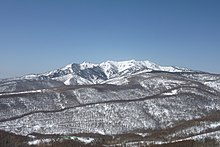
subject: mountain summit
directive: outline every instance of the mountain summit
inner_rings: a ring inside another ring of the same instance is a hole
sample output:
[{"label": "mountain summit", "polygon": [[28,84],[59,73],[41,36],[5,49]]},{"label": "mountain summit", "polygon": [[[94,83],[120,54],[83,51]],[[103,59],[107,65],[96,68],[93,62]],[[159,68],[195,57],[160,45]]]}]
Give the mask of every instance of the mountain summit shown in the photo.
[{"label": "mountain summit", "polygon": [[163,71],[164,72],[190,72],[192,71],[186,68],[182,68],[171,66],[160,66],[152,62],[148,61],[142,61],[130,60],[128,61],[107,61],[99,64],[95,64],[88,62],[84,62],[80,64],[75,64],[77,63],[70,64],[62,68],[49,72],[35,76],[25,76],[25,78],[42,77],[60,81],[64,82],[65,85],[75,85],[94,84],[98,84],[104,83],[109,80],[120,77],[125,77],[140,73],[147,72]]}]

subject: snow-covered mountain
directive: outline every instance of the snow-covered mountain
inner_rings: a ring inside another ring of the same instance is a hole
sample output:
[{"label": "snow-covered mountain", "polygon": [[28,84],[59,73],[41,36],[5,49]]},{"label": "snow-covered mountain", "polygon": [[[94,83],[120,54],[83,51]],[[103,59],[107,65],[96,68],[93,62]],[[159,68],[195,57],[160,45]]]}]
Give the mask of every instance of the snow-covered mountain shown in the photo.
[{"label": "snow-covered mountain", "polygon": [[142,142],[150,144],[175,142],[183,140],[202,140],[210,138],[220,142],[220,75],[194,71],[184,68],[160,66],[154,63],[147,61],[138,61],[132,60],[120,62],[109,61],[98,64],[94,64],[86,62],[79,64],[70,64],[57,70],[41,74],[29,75],[19,78],[0,80],[0,134],[1,130],[25,136],[32,136],[31,140],[35,139],[37,140],[42,139],[42,134],[45,140],[48,135],[55,134],[60,135],[62,141],[62,135],[71,135],[75,136],[80,135],[88,137],[92,140],[105,140],[104,145],[113,145],[125,143],[126,142],[129,147]]},{"label": "snow-covered mountain", "polygon": [[42,74],[38,75],[28,75],[23,77],[27,79],[36,78],[42,77],[40,78],[49,78],[55,80],[64,82],[65,85],[74,85],[93,84],[104,83],[104,82],[114,78],[125,77],[145,72],[161,71],[168,72],[190,72],[192,71],[186,68],[182,68],[171,66],[160,66],[152,62],[145,60],[147,61],[140,61],[130,60],[128,61],[122,61],[118,62],[114,61],[110,61],[104,62],[100,64],[95,64],[87,62],[84,62],[80,64],[75,64],[77,63],[70,64],[60,69]]}]

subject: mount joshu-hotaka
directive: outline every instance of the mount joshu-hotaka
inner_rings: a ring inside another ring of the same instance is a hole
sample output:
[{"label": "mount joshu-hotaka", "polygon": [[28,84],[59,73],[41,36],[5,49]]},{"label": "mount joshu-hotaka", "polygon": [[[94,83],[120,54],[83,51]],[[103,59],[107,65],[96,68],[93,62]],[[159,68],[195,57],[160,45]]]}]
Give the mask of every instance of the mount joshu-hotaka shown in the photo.
[{"label": "mount joshu-hotaka", "polygon": [[81,64],[71,64],[57,70],[41,74],[37,74],[27,75],[22,77],[5,79],[0,80],[0,143],[6,146],[13,143],[13,139],[22,146],[46,144],[48,146],[55,142],[64,143],[71,140],[76,144],[95,146],[144,146],[153,145],[158,146],[162,144],[188,143],[194,146],[205,143],[211,146],[220,146],[220,75],[171,66],[166,67],[147,61],[139,61],[132,60],[120,62],[109,61],[98,64],[94,64],[85,62]]}]

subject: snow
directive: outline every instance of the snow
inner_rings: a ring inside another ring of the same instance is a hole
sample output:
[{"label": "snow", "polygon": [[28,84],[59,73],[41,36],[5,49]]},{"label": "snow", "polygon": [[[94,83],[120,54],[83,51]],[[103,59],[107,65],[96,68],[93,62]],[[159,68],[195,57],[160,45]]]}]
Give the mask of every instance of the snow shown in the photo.
[{"label": "snow", "polygon": [[36,131],[40,130],[41,126],[37,125],[35,125],[34,127],[33,125],[33,130]]},{"label": "snow", "polygon": [[26,135],[29,137],[33,139],[37,137],[33,135]]},{"label": "snow", "polygon": [[[34,140],[35,136],[33,136],[27,135],[33,139],[33,140],[28,142],[28,145],[38,145],[42,144],[49,143],[53,140],[51,139],[35,139]],[[70,139],[75,140],[75,139],[79,140],[79,141],[84,143],[87,144],[88,144],[94,141],[94,138],[86,137],[80,137],[74,136],[70,136]]]},{"label": "snow", "polygon": [[95,66],[99,66],[96,64],[95,64],[88,62],[82,62],[84,63],[80,64],[80,69],[82,70],[95,67]]},{"label": "snow", "polygon": [[44,143],[48,143],[52,141],[51,139],[40,139],[42,140],[38,139],[36,140],[30,141],[29,140],[28,145],[39,145]]},{"label": "snow", "polygon": [[64,83],[66,85],[71,85],[71,78],[67,79]]},{"label": "snow", "polygon": [[78,140],[86,144],[91,143],[93,141],[95,140],[92,138],[86,137],[88,138],[82,137],[77,137]]},{"label": "snow", "polygon": [[47,78],[45,79],[52,78],[51,79],[63,82],[66,85],[76,85],[91,84],[95,84],[102,83],[108,80],[121,77],[124,76],[129,76],[137,74],[149,72],[154,71],[160,71],[175,72],[190,71],[190,70],[182,68],[168,66],[168,67],[164,66],[160,66],[154,63],[147,60],[145,61],[127,60],[129,61],[108,61],[100,63],[101,64],[96,64],[88,62],[84,62],[80,64],[74,64],[76,63],[66,65],[65,67],[39,75],[28,75],[23,77],[26,79],[36,79],[40,77]]},{"label": "snow", "polygon": [[215,81],[217,82],[204,82],[204,84],[215,89],[216,90],[220,90],[220,81]]},{"label": "snow", "polygon": [[168,67],[159,66],[159,69],[157,70],[163,71],[172,72],[176,72],[189,71],[188,69],[184,68],[175,67],[167,66]]},{"label": "snow", "polygon": [[163,95],[174,95],[178,93],[178,92],[175,88],[175,90],[170,91],[172,92],[163,93]]},{"label": "snow", "polygon": [[196,135],[192,137],[188,137],[186,138],[180,139],[169,141],[161,141],[157,140],[151,141],[144,140],[146,141],[129,142],[126,143],[126,146],[130,147],[134,147],[135,146],[139,147],[139,145],[144,144],[144,145],[148,144],[146,145],[159,144],[157,145],[171,143],[179,142],[183,141],[192,140],[202,141],[207,138],[214,139],[217,141],[220,141],[220,131],[214,131],[214,132],[202,134],[200,135]]},{"label": "snow", "polygon": [[212,128],[215,128],[220,126],[220,122],[216,122],[218,123],[214,123],[210,124],[211,129]]},{"label": "snow", "polygon": [[93,82],[89,80],[79,76],[77,75],[69,74],[65,76],[62,76],[64,77],[57,79],[59,78],[55,78],[60,81],[64,81],[64,84],[67,85],[76,85],[91,84],[95,84]]},{"label": "snow", "polygon": [[13,95],[23,94],[34,93],[40,93],[45,90],[43,89],[39,90],[32,90],[28,91],[16,92],[4,93],[0,94],[0,96],[4,96]]},{"label": "snow", "polygon": [[121,74],[119,73],[125,74],[129,74],[127,75],[134,74],[140,73],[144,71],[145,72],[151,72],[152,70],[159,71],[177,72],[179,72],[187,70],[187,69],[175,67],[166,67],[160,66],[152,62],[145,60],[147,61],[140,61],[131,60],[127,61],[118,61],[120,62],[114,61],[110,61],[104,62],[99,65],[103,70],[107,76],[109,78],[118,77],[116,76]]},{"label": "snow", "polygon": [[140,136],[145,137],[151,134],[149,133],[135,133]]},{"label": "snow", "polygon": [[100,83],[103,84],[105,83],[106,84],[121,85],[125,85],[129,83],[128,79],[126,78],[128,77],[123,77],[125,76],[121,77],[115,78],[102,82]]},{"label": "snow", "polygon": [[97,129],[95,129],[94,132],[99,134],[104,135],[106,134],[103,130]]},{"label": "snow", "polygon": [[34,74],[29,74],[31,75],[26,75],[21,78],[28,79],[33,79],[38,77],[38,75]]},{"label": "snow", "polygon": [[108,77],[108,78],[115,77],[114,72],[114,70],[117,74],[122,73],[129,73],[130,70],[134,72],[134,71],[139,72],[140,69],[144,70],[146,69],[153,68],[151,69],[157,68],[158,70],[158,66],[155,64],[149,61],[140,61],[130,60],[128,61],[118,61],[120,62],[114,61],[109,61],[101,63],[100,66],[105,72]]},{"label": "snow", "polygon": [[214,139],[218,141],[220,141],[220,131],[214,131],[216,132],[207,133],[200,135],[195,136],[190,138],[190,139],[199,140],[204,140],[204,138],[209,138]]},{"label": "snow", "polygon": [[73,72],[72,65],[73,64],[69,64],[67,65],[63,68],[60,70],[68,70],[72,73]]},{"label": "snow", "polygon": [[143,77],[147,79],[141,80],[140,81],[140,85],[145,88],[148,88],[153,86],[154,88],[154,92],[155,90],[156,89],[161,87],[162,86],[167,88],[165,89],[171,89],[169,88],[176,87],[178,85],[183,85],[187,82],[181,80],[169,79],[165,79],[160,77],[156,77],[150,78],[142,76]]}]

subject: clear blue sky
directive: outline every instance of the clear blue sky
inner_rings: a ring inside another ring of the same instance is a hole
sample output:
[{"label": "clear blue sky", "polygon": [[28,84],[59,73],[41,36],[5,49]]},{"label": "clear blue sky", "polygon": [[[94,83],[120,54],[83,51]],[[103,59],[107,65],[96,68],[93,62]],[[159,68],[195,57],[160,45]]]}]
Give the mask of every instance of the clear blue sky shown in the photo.
[{"label": "clear blue sky", "polygon": [[108,60],[126,60],[130,59],[143,60],[149,60],[162,65],[173,65],[206,71],[220,73],[220,0],[0,0],[0,78],[12,77],[32,73],[40,73],[56,69],[73,62],[80,63],[84,61],[88,61],[97,63]]}]

